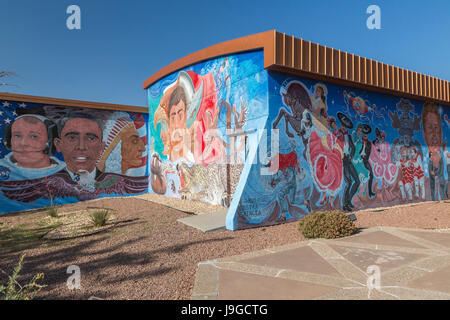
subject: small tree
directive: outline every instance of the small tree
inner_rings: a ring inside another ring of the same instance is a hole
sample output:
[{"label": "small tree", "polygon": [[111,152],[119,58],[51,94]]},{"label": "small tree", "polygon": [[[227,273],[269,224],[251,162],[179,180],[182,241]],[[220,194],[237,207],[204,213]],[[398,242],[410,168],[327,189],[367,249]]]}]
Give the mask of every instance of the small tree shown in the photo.
[{"label": "small tree", "polygon": [[[22,286],[18,281],[19,274],[22,269],[23,260],[26,254],[23,254],[20,259],[18,264],[15,268],[11,276],[8,275],[9,279],[7,285],[0,285],[0,300],[32,300],[35,296],[45,285],[41,285],[36,282],[44,277],[43,273],[36,274],[29,283]],[[7,275],[6,272],[0,269],[1,272]]]},{"label": "small tree", "polygon": [[0,86],[11,86],[12,84],[5,82],[3,82],[3,79],[7,77],[15,75],[15,73],[10,71],[0,71]]}]

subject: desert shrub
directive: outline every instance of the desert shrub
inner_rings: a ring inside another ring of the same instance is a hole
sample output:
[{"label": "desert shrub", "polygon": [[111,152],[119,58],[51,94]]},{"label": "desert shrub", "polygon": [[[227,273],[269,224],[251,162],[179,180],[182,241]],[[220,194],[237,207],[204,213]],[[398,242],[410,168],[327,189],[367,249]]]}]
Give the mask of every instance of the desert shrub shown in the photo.
[{"label": "desert shrub", "polygon": [[58,212],[58,210],[56,206],[50,206],[47,211],[47,212],[50,217],[58,218],[59,217]]},{"label": "desert shrub", "polygon": [[[22,286],[18,281],[19,274],[22,269],[23,260],[26,254],[23,254],[20,259],[18,265],[15,267],[11,276],[8,276],[8,281],[6,285],[0,285],[0,300],[32,300],[39,291],[46,286],[36,283],[45,276],[43,273],[36,274],[29,283]],[[7,273],[0,269],[2,273],[6,274]]]},{"label": "desert shrub", "polygon": [[349,236],[355,233],[357,229],[353,221],[352,222],[346,214],[337,210],[332,211],[328,211],[314,212],[308,215],[299,222],[298,229],[306,238],[321,238],[332,239],[342,237]]},{"label": "desert shrub", "polygon": [[90,216],[92,222],[95,227],[101,227],[105,225],[109,218],[109,210],[105,209],[100,209],[91,213]]}]

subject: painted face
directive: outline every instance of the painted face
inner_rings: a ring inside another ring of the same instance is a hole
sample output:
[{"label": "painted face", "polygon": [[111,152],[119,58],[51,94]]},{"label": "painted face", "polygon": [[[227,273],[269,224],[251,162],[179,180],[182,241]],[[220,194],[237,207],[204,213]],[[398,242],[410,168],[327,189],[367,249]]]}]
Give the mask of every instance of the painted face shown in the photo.
[{"label": "painted face", "polygon": [[433,113],[428,113],[425,117],[423,127],[423,131],[424,139],[428,147],[441,147],[442,134],[440,118],[437,114]]},{"label": "painted face", "polygon": [[408,158],[408,151],[407,149],[403,149],[402,151],[401,149],[401,155],[403,160],[407,160]]},{"label": "painted face", "polygon": [[33,123],[28,121],[24,118],[20,118],[13,123],[11,129],[11,146],[13,154],[13,158],[17,161],[17,166],[25,168],[43,168],[50,165],[50,160],[49,155],[43,152],[47,145],[48,138],[46,126],[43,122],[36,119]]},{"label": "painted face", "polygon": [[67,121],[61,133],[61,138],[55,138],[55,144],[57,151],[62,152],[68,170],[75,172],[82,170],[92,172],[95,168],[96,163],[104,147],[104,144],[101,139],[102,135],[101,129],[96,121],[83,118],[74,118]]},{"label": "painted face", "polygon": [[186,107],[183,100],[180,100],[178,104],[172,106],[170,110],[169,119],[169,127],[171,132],[175,131],[177,129],[184,129],[186,126]]},{"label": "painted face", "polygon": [[357,135],[360,136],[361,136],[362,130],[361,126],[360,128],[359,126],[357,129]]},{"label": "painted face", "polygon": [[140,166],[142,163],[142,153],[146,150],[144,142],[140,138],[138,133],[134,125],[124,129],[122,140],[121,148],[122,160],[122,173],[125,173],[129,168],[134,167]]},{"label": "painted face", "polygon": [[332,123],[331,121],[331,126],[332,130],[337,131],[338,130],[337,125],[335,121],[333,121]]},{"label": "painted face", "polygon": [[321,87],[317,87],[316,90],[316,96],[322,96],[324,93],[322,88]]}]

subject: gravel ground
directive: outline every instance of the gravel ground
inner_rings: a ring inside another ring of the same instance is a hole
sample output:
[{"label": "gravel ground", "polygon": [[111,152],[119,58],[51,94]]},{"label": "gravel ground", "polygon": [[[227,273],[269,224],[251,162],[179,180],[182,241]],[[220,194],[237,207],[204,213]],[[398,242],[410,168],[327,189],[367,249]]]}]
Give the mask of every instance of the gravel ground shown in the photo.
[{"label": "gravel ground", "polygon": [[[135,198],[115,198],[95,200],[95,207],[102,206],[116,210],[119,223],[113,228],[102,233],[76,239],[55,241],[43,240],[27,249],[10,253],[0,249],[0,268],[10,273],[22,252],[27,253],[20,281],[25,282],[38,272],[42,272],[46,275],[43,281],[47,286],[38,294],[37,299],[87,299],[92,296],[107,299],[189,299],[192,291],[198,262],[306,240],[297,232],[297,222],[262,228],[257,228],[232,232],[227,230],[205,233],[175,221],[187,214],[157,203]],[[385,209],[377,212],[373,210],[357,212],[357,227],[366,228],[379,225],[415,228],[450,228],[450,207],[448,202],[440,202]],[[4,228],[26,223],[30,224],[45,217],[45,213],[35,212],[1,216],[2,228],[0,233],[4,232]],[[79,265],[81,272],[81,289],[70,291],[65,284],[69,276],[66,271],[70,265]],[[64,206],[60,211],[80,210],[92,205],[94,201]],[[1,283],[6,279],[0,275]]]}]

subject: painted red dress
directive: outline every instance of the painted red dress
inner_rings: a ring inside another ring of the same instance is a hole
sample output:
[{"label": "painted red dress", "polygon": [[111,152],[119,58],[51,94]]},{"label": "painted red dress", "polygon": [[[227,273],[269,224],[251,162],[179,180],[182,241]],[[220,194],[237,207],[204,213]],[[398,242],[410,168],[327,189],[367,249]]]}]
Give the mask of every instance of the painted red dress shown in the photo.
[{"label": "painted red dress", "polygon": [[[215,121],[218,115],[216,86],[212,72],[201,76],[192,71],[186,71],[192,81],[196,93],[201,87],[203,91],[199,108],[193,125],[195,126],[193,135],[194,141],[194,151],[193,153],[195,162],[200,163],[205,166],[223,159],[225,153],[225,149],[217,131],[214,134],[214,130],[217,130],[217,126]],[[210,135],[205,133],[209,131]]]},{"label": "painted red dress", "polygon": [[373,146],[370,156],[370,162],[372,166],[374,177],[382,180],[382,185],[384,188],[387,184],[392,185],[395,181],[397,177],[398,173],[398,168],[391,160],[391,156],[390,147],[387,142],[382,142]]},{"label": "painted red dress", "polygon": [[413,170],[413,178],[415,178],[418,180],[422,179],[424,176],[424,171],[422,167],[422,158],[420,153],[416,153],[415,157],[412,159],[411,159]]},{"label": "painted red dress", "polygon": [[408,184],[412,184],[414,181],[414,167],[410,162],[409,160],[405,160],[401,159],[400,161],[400,165],[402,174],[403,177],[401,181],[406,185]]},{"label": "painted red dress", "polygon": [[312,131],[309,142],[309,159],[311,163],[313,178],[316,185],[321,192],[325,192],[329,195],[333,196],[338,192],[341,185],[343,172],[342,155],[342,148],[336,135],[332,134],[328,134],[326,137],[320,138],[316,131]]}]

